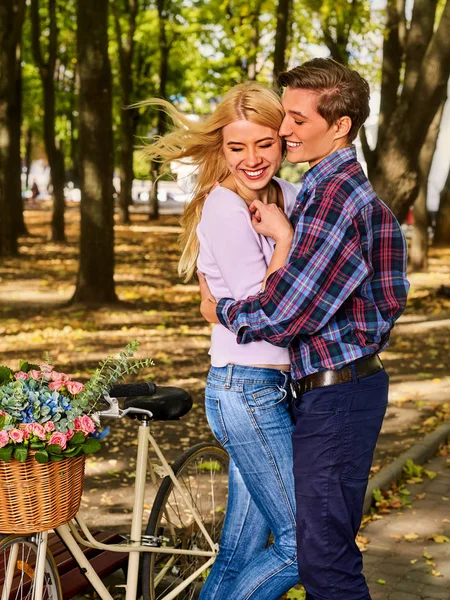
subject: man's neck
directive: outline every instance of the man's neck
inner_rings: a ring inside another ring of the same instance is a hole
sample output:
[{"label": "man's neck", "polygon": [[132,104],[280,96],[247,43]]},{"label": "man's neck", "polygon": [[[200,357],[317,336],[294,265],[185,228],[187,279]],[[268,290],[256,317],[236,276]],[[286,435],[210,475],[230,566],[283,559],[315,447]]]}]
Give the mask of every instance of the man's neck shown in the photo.
[{"label": "man's neck", "polygon": [[321,158],[315,159],[311,161],[308,162],[310,168],[314,167],[315,166],[336,152],[345,148],[351,147],[352,143],[347,140],[339,144],[336,144],[326,155]]}]

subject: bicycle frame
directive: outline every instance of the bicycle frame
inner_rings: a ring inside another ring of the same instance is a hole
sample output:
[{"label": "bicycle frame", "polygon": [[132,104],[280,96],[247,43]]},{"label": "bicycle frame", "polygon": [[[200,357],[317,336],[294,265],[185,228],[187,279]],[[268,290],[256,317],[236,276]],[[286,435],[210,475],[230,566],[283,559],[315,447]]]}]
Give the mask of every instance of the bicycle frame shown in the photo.
[{"label": "bicycle frame", "polygon": [[[74,519],[84,537],[80,533],[73,521],[56,528],[56,532],[62,539],[86,577],[102,600],[113,600],[111,595],[81,549],[80,545],[114,552],[129,553],[125,600],[136,600],[138,584],[139,558],[141,552],[152,552],[160,554],[198,556],[209,558],[205,563],[161,600],[172,600],[204,571],[212,565],[217,554],[218,546],[211,538],[192,502],[180,485],[171,467],[166,460],[150,431],[148,421],[141,421],[138,432],[138,447],[137,452],[135,490],[130,539],[127,544],[106,544],[96,541],[81,516],[77,514]],[[143,518],[145,485],[147,478],[147,460],[152,480],[156,484],[156,473],[148,455],[150,443],[162,465],[164,474],[169,476],[180,494],[182,499],[209,545],[210,550],[190,550],[171,547],[153,547],[142,544],[142,524]],[[42,600],[42,585],[44,573],[48,531],[38,535],[38,558],[35,575],[35,583],[32,600]],[[9,598],[9,586],[5,584],[2,600]],[[171,568],[170,559],[162,572],[161,577]]]}]

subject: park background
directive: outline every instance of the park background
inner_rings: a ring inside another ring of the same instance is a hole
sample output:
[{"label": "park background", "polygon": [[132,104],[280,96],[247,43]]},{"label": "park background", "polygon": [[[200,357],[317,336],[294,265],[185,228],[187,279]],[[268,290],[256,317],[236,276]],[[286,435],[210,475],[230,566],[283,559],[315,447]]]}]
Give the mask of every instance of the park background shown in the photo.
[{"label": "park background", "polygon": [[[179,220],[193,174],[177,165],[165,170],[144,160],[136,147],[171,127],[162,113],[134,105],[152,96],[167,98],[195,120],[209,114],[230,86],[250,79],[276,86],[276,73],[316,56],[329,56],[360,71],[371,82],[373,111],[357,142],[358,154],[378,194],[395,212],[408,238],[410,291],[407,310],[394,330],[390,347],[382,355],[391,376],[390,406],[374,460],[373,474],[449,417],[450,277],[450,104],[447,100],[450,70],[450,0],[105,0],[0,0],[0,361],[15,368],[22,357],[37,362],[49,352],[57,368],[83,380],[107,354],[115,354],[133,338],[140,342],[139,356],[153,358],[155,365],[141,377],[189,389],[194,398],[194,410],[180,423],[167,423],[155,433],[171,457],[195,442],[212,439],[203,411],[203,390],[207,371],[210,328],[198,314],[199,294],[196,282],[183,283],[177,275]],[[134,445],[132,423],[120,423],[106,439],[101,454],[88,460],[86,487],[91,493],[84,499],[92,525],[119,527],[128,522],[130,510],[128,490],[132,476]],[[304,166],[284,165],[281,174],[299,187]]]}]

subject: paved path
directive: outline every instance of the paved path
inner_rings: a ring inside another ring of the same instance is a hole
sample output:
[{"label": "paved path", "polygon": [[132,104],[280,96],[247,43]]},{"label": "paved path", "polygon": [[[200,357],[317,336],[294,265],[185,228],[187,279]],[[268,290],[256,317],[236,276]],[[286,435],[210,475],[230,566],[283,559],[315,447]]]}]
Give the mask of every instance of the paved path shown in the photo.
[{"label": "paved path", "polygon": [[[434,480],[425,477],[423,483],[407,484],[407,488],[411,493],[412,507],[394,511],[380,519],[370,522],[360,533],[369,540],[364,557],[364,571],[370,587],[372,600],[450,600],[450,458],[439,456],[430,461],[425,468],[438,474]],[[447,536],[448,542],[443,538],[436,538],[443,543],[438,543],[431,538],[434,536]],[[386,583],[377,583],[380,579]]]}]

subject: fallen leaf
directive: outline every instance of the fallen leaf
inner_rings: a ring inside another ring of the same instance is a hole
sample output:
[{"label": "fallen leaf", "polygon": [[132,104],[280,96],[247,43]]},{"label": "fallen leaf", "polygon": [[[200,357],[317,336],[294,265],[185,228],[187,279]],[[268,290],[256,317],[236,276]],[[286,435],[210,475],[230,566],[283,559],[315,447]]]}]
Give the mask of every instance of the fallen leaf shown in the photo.
[{"label": "fallen leaf", "polygon": [[419,536],[415,533],[410,533],[406,534],[403,536],[406,541],[410,542],[415,540],[419,538]]},{"label": "fallen leaf", "polygon": [[450,538],[444,535],[432,535],[434,536],[429,536],[428,540],[429,539],[433,539],[436,543],[450,543]]}]

